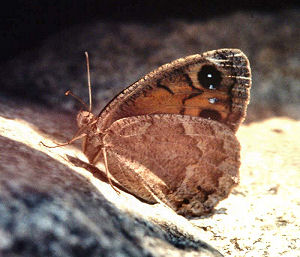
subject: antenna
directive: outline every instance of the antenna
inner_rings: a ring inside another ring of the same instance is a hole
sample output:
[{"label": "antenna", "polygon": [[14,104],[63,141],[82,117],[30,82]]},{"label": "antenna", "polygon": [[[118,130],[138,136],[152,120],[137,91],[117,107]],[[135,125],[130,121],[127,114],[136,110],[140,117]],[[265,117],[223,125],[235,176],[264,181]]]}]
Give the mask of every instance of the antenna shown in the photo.
[{"label": "antenna", "polygon": [[85,52],[87,67],[87,71],[88,81],[89,97],[89,111],[91,114],[92,108],[92,101],[91,86],[90,75],[89,60],[88,52],[87,51]]},{"label": "antenna", "polygon": [[69,90],[65,92],[66,97],[67,96],[70,95],[80,102],[87,110],[89,110],[88,106],[84,103],[82,99],[73,93]]},{"label": "antenna", "polygon": [[82,99],[73,93],[69,90],[65,92],[66,97],[67,96],[70,95],[74,97],[77,100],[91,113],[92,109],[92,102],[91,87],[90,74],[89,61],[88,52],[85,52],[87,67],[88,84],[89,94],[89,106],[87,106]]}]

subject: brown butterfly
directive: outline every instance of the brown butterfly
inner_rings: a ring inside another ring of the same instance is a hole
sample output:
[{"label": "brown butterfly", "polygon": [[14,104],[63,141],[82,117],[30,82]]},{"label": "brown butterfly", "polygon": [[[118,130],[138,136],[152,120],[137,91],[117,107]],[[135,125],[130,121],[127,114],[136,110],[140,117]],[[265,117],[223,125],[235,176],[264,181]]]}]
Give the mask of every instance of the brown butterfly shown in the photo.
[{"label": "brown butterfly", "polygon": [[82,149],[91,164],[96,165],[101,162],[105,163],[106,169],[113,178],[131,193],[151,203],[162,201],[173,209],[179,214],[186,216],[198,216],[211,211],[218,202],[227,197],[233,186],[238,184],[240,160],[240,146],[235,133],[245,116],[249,98],[251,83],[251,73],[248,59],[239,49],[221,49],[179,59],[160,67],[124,90],[118,95],[95,117],[90,111],[80,111],[77,118],[79,128],[79,137],[83,137]]}]

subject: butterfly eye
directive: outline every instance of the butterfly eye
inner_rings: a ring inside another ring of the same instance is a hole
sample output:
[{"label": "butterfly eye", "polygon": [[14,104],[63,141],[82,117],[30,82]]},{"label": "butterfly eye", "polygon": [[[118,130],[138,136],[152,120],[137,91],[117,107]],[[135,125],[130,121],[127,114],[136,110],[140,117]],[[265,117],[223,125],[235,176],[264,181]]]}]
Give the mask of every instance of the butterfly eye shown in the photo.
[{"label": "butterfly eye", "polygon": [[198,75],[197,73],[199,83],[204,87],[211,90],[215,90],[219,88],[222,80],[221,72],[216,69],[215,66],[211,65],[204,65],[198,73]]}]

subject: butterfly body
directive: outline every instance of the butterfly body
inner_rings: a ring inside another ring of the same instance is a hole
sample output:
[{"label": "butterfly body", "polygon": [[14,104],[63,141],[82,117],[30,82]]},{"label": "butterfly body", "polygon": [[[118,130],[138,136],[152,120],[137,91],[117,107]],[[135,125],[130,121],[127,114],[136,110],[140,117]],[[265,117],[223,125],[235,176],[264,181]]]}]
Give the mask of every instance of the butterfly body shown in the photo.
[{"label": "butterfly body", "polygon": [[238,183],[239,157],[240,147],[234,133],[245,117],[251,83],[251,74],[248,59],[239,49],[221,49],[199,55],[195,55],[179,59],[163,66],[152,72],[123,91],[117,96],[96,116],[88,112],[80,112],[77,117],[79,127],[84,129],[86,135],[83,140],[83,150],[90,163],[97,165],[98,162],[103,162],[105,150],[108,170],[112,177],[129,191],[149,202],[155,202],[159,199],[184,216],[198,216],[209,211],[221,200],[227,197],[232,187]]}]

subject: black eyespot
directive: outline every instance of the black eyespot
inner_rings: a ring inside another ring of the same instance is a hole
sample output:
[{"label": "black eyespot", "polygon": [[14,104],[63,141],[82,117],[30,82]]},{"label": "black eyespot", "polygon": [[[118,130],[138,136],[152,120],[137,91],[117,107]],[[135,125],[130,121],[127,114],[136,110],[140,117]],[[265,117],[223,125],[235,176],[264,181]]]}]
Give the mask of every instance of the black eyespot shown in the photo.
[{"label": "black eyespot", "polygon": [[201,117],[214,120],[220,121],[222,119],[221,115],[218,111],[209,109],[205,109],[201,111],[199,115]]},{"label": "black eyespot", "polygon": [[215,66],[211,65],[204,65],[198,73],[197,75],[199,83],[204,87],[208,89],[213,90],[218,89],[222,80],[222,76],[221,72],[216,69]]},{"label": "black eyespot", "polygon": [[184,204],[189,204],[191,202],[186,198],[184,198],[182,202]]}]

